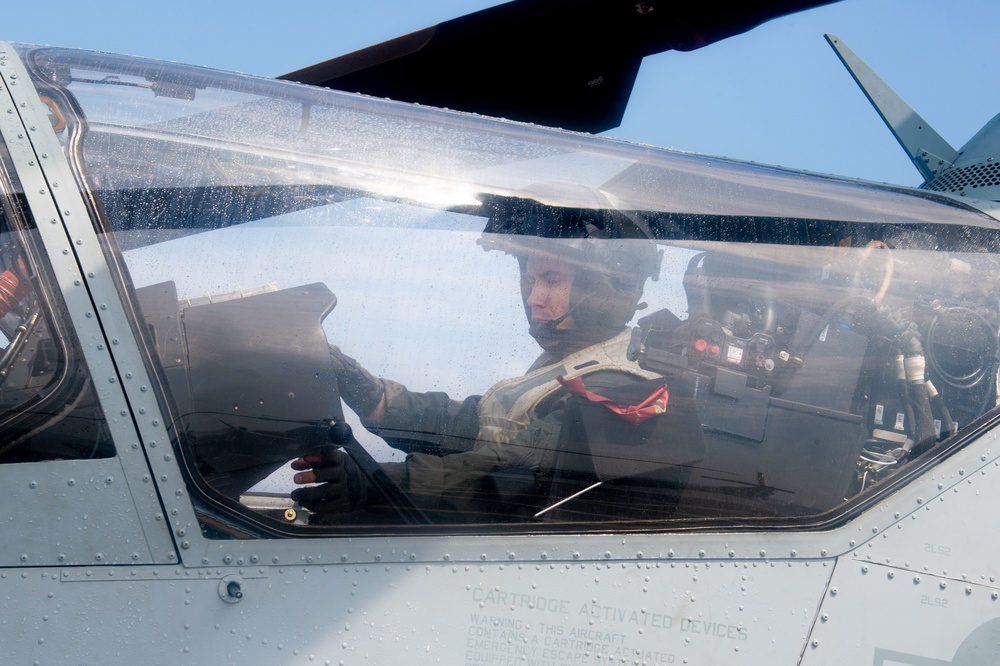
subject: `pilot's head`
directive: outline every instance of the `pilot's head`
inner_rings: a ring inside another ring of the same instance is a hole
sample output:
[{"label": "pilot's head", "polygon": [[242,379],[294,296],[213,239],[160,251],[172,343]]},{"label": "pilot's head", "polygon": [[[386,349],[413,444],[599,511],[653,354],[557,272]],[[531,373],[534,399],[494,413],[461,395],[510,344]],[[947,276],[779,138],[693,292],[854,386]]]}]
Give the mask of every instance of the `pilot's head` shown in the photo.
[{"label": "pilot's head", "polygon": [[618,213],[606,210],[572,209],[548,206],[530,199],[504,198],[495,202],[493,214],[480,243],[488,250],[499,249],[515,256],[520,264],[522,300],[529,323],[529,332],[546,351],[562,355],[607,340],[621,332],[637,309],[646,279],[659,276],[660,254],[653,242],[638,235],[638,229]]}]

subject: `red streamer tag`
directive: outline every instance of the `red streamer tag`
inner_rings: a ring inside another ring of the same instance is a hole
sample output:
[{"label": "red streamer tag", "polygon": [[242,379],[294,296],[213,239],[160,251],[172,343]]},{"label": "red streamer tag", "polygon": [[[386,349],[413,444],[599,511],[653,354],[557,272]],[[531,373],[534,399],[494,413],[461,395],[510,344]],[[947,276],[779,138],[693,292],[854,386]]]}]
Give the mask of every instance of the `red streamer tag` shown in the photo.
[{"label": "red streamer tag", "polygon": [[651,418],[663,414],[666,410],[668,402],[668,384],[662,384],[648,397],[637,405],[625,406],[619,404],[606,397],[588,391],[580,377],[567,380],[561,375],[556,378],[564,388],[573,394],[604,406],[632,425],[638,425]]}]

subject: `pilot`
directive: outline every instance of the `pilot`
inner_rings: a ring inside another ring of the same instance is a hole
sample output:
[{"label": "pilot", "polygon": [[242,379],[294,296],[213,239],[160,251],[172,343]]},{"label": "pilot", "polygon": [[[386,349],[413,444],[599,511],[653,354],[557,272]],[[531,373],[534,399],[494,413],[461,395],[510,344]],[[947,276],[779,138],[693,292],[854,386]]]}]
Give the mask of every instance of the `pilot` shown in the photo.
[{"label": "pilot", "polygon": [[[595,392],[656,376],[625,358],[630,336],[626,324],[636,311],[647,278],[657,279],[661,256],[654,243],[636,239],[607,240],[608,231],[621,235],[618,213],[554,208],[526,199],[508,199],[498,206],[480,242],[486,250],[502,250],[518,258],[521,278],[521,295],[531,334],[543,351],[525,375],[499,382],[482,395],[457,401],[440,392],[417,393],[389,379],[374,377],[350,357],[331,346],[341,396],[368,429],[409,454],[403,463],[382,463],[382,468],[421,508],[482,520],[495,509],[495,488],[487,481],[497,470],[523,469],[540,478],[551,470],[566,403],[571,396],[558,379],[585,378],[587,390]],[[296,484],[320,484],[293,490],[292,498],[316,513],[335,513],[358,508],[378,499],[351,458],[338,448],[301,457],[293,462]]]}]

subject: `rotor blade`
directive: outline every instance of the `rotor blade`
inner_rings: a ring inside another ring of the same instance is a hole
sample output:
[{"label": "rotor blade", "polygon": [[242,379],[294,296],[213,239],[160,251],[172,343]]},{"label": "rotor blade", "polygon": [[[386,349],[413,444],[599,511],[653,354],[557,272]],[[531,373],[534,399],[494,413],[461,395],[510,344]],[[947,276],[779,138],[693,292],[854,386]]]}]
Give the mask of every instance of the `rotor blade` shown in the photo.
[{"label": "rotor blade", "polygon": [[960,153],[942,137],[894,91],[836,35],[826,34],[825,38],[871,103],[927,183],[933,180],[941,170],[953,166]]},{"label": "rotor blade", "polygon": [[690,51],[748,30],[771,19],[840,0],[759,0],[738,3],[704,0],[514,0],[278,77],[330,88],[588,132],[600,132],[620,125],[643,56],[670,50]]}]

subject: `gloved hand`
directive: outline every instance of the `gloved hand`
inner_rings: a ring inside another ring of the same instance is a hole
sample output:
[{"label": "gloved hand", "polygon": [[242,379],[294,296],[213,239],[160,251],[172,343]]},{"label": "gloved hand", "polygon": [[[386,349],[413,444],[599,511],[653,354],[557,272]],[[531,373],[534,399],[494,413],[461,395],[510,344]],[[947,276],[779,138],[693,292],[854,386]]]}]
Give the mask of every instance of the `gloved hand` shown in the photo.
[{"label": "gloved hand", "polygon": [[330,344],[330,352],[337,374],[339,393],[344,402],[354,410],[359,416],[364,417],[375,411],[381,401],[385,391],[383,382],[369,373],[354,359],[342,353],[338,347]]},{"label": "gloved hand", "polygon": [[360,508],[366,505],[368,495],[367,480],[352,458],[341,449],[336,449],[331,447],[320,452],[308,454],[292,462],[291,467],[296,470],[304,470],[294,475],[294,482],[298,484],[318,483],[319,485],[294,489],[291,494],[291,498],[315,513],[338,513]]}]

